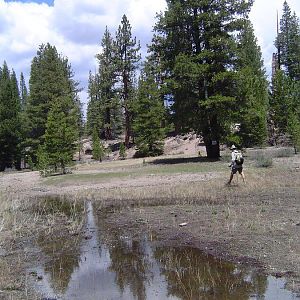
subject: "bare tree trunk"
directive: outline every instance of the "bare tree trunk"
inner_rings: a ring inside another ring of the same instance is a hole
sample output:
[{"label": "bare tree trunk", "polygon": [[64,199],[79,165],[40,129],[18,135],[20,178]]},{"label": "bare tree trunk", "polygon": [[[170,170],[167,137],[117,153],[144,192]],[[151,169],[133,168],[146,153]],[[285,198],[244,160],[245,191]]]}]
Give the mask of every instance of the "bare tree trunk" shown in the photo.
[{"label": "bare tree trunk", "polygon": [[207,158],[212,159],[219,159],[220,155],[220,148],[219,141],[215,140],[213,140],[210,138],[205,138],[204,136],[204,141],[206,149],[207,154]]},{"label": "bare tree trunk", "polygon": [[123,74],[124,93],[124,99],[125,117],[125,139],[124,144],[125,142],[125,146],[128,150],[129,146],[130,136],[131,132],[130,127],[130,113],[128,109],[129,93],[129,89],[128,85],[129,83],[128,74],[125,70]]},{"label": "bare tree trunk", "polygon": [[130,134],[130,116],[129,112],[126,107],[125,110],[125,142],[124,142],[127,149],[129,148]]},{"label": "bare tree trunk", "polygon": [[66,174],[66,168],[64,163],[62,159],[61,162],[62,174]]}]

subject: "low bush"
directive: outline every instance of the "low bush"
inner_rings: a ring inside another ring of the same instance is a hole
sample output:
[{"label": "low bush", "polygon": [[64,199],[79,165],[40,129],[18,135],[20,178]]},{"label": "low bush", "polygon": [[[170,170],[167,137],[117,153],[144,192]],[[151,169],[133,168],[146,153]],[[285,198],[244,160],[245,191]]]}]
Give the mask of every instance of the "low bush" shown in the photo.
[{"label": "low bush", "polygon": [[265,153],[259,153],[256,157],[256,167],[263,167],[261,168],[271,167],[273,163],[273,159],[272,156],[264,154]]}]

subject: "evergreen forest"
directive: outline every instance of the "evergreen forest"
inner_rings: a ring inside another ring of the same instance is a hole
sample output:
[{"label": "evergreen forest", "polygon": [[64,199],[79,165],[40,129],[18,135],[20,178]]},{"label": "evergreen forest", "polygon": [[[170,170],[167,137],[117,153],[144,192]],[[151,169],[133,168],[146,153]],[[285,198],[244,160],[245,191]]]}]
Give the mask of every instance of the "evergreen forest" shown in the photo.
[{"label": "evergreen forest", "polygon": [[132,33],[132,28],[126,14],[121,18],[119,27],[111,29],[106,27],[99,46],[99,53],[95,53],[97,70],[88,74],[88,105],[85,119],[79,95],[81,90],[68,58],[58,52],[54,44],[41,44],[31,62],[29,82],[25,81],[23,73],[17,76],[12,66],[8,66],[4,58],[0,71],[0,171],[10,168],[20,169],[27,166],[41,170],[45,174],[58,171],[65,173],[72,162],[75,152],[80,152],[82,137],[92,137],[95,160],[102,161],[105,152],[103,141],[123,138],[120,147],[124,153],[129,147],[136,147],[138,156],[156,156],[163,153],[163,141],[166,136],[194,132],[203,138],[208,158],[220,158],[220,144],[234,144],[241,148],[289,143],[297,153],[300,149],[300,23],[298,17],[285,1],[279,22],[277,36],[273,38],[276,51],[273,55],[272,76],[267,78],[261,51],[249,15],[254,0],[227,0],[217,1],[197,0],[167,0],[167,9],[157,16],[146,57],[142,57],[140,41]]}]

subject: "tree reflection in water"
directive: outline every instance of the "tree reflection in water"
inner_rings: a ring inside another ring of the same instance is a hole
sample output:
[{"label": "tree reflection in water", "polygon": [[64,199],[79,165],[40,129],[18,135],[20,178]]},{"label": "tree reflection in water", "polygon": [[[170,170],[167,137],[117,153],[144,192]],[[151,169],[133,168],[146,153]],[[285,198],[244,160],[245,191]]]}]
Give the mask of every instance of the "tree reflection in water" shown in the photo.
[{"label": "tree reflection in water", "polygon": [[39,245],[47,257],[48,262],[45,264],[44,269],[45,272],[50,275],[51,285],[53,289],[60,294],[64,294],[67,288],[72,275],[75,269],[78,268],[79,262],[80,252],[79,250],[80,246],[80,242],[76,239],[68,239],[64,238],[53,241],[49,243],[40,242]]},{"label": "tree reflection in water", "polygon": [[[133,238],[126,234],[123,228],[117,228],[107,221],[105,214],[100,214],[94,218],[92,203],[88,203],[87,222],[85,232],[90,237],[79,242],[73,239],[63,239],[50,243],[40,242],[40,246],[49,259],[49,263],[44,268],[45,274],[50,274],[49,286],[54,290],[53,295],[63,295],[63,299],[120,299],[124,300],[169,299],[244,300],[254,297],[258,299],[265,299],[265,295],[271,290],[274,295],[279,291],[278,287],[270,286],[268,277],[252,269],[225,262],[204,254],[200,250],[188,247],[183,248],[160,247],[149,241],[146,234],[142,234]],[[293,299],[288,293],[284,299]],[[68,248],[73,250],[68,252]]]},{"label": "tree reflection in water", "polygon": [[145,235],[136,239],[134,239],[126,234],[121,228],[112,227],[108,222],[107,224],[106,213],[99,213],[97,220],[97,224],[100,232],[99,236],[102,244],[105,244],[109,252],[110,258],[109,271],[115,273],[115,282],[118,286],[122,294],[125,289],[129,288],[132,294],[130,299],[134,299],[143,300],[147,299],[147,290],[151,285],[151,281],[153,277],[152,268],[152,254],[147,237]]},{"label": "tree reflection in water", "polygon": [[[59,293],[63,294],[66,290],[71,277],[75,269],[78,268],[80,252],[80,240],[77,236],[69,238],[69,235],[62,235],[61,232],[57,232],[57,228],[51,229],[55,232],[50,233],[46,232],[38,237],[37,242],[39,246],[42,250],[46,257],[47,261],[44,268],[45,272],[50,275],[52,288]],[[58,197],[45,197],[39,204],[35,211],[39,214],[44,215],[49,219],[51,219],[56,215],[60,218],[66,218],[71,222],[76,220],[79,224],[82,218],[82,214],[84,207],[83,203],[78,202]]]},{"label": "tree reflection in water", "polygon": [[115,272],[116,282],[122,291],[127,286],[129,286],[134,298],[134,299],[145,300],[146,298],[146,293],[145,282],[149,283],[151,278],[151,267],[150,258],[147,253],[146,249],[148,244],[143,240],[139,241],[134,241],[130,239],[123,239],[119,236],[115,235],[114,245],[109,249],[111,261],[110,265],[109,270]]},{"label": "tree reflection in water", "polygon": [[[190,248],[178,248],[158,247],[151,243],[145,234],[133,241],[129,236],[126,236],[122,228],[112,228],[106,224],[104,215],[99,219],[99,228],[101,228],[101,236],[109,246],[109,250],[111,262],[109,268],[109,270],[115,273],[116,282],[121,290],[129,287],[133,295],[133,299],[151,299],[149,296],[149,289],[159,289],[164,290],[164,299],[234,299],[243,300],[255,295],[256,299],[264,299],[264,295],[268,284],[267,276],[259,273],[252,269],[246,269],[240,266],[225,262],[206,255],[198,249]],[[158,277],[161,283],[161,287],[156,287]]]},{"label": "tree reflection in water", "polygon": [[160,262],[160,266],[161,274],[166,277],[168,285],[168,293],[181,299],[226,299],[239,300],[248,299],[252,295],[259,297],[264,295],[267,287],[267,276],[260,275],[256,272],[247,271],[243,268],[239,268],[232,264],[224,262],[203,254],[198,249],[188,248],[158,248],[154,250],[154,258]]}]

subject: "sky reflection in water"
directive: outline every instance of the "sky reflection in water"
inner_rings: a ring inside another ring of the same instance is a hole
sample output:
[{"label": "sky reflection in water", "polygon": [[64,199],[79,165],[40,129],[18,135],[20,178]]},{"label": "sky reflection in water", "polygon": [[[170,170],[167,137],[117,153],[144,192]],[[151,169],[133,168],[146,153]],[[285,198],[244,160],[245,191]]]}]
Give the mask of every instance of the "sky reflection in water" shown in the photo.
[{"label": "sky reflection in water", "polygon": [[34,269],[43,279],[35,283],[37,289],[42,292],[45,298],[64,299],[94,299],[136,299],[141,300],[152,299],[196,299],[241,300],[246,299],[283,300],[296,299],[295,295],[284,289],[284,281],[260,274],[253,270],[227,263],[205,255],[197,249],[189,248],[177,248],[157,247],[144,236],[139,240],[134,240],[118,232],[112,231],[103,220],[94,216],[92,204],[88,202],[87,219],[85,239],[81,243],[77,252],[75,244],[72,253],[63,250],[64,243],[73,241],[58,240],[41,248],[49,259],[49,263]]}]

